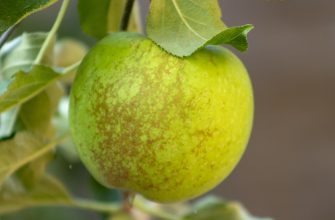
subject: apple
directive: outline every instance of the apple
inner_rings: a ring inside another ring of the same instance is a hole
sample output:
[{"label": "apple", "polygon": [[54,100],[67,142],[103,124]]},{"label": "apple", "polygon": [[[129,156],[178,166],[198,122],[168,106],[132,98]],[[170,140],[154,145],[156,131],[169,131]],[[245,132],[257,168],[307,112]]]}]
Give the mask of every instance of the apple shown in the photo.
[{"label": "apple", "polygon": [[229,175],[240,159],[246,147],[251,131],[253,116],[253,99],[252,88],[248,74],[243,64],[232,52],[220,46],[208,46],[199,50],[189,57],[180,58],[166,52],[149,39],[137,33],[121,32],[109,35],[94,46],[84,59],[80,67],[72,88],[70,100],[70,122],[72,134],[79,156],[90,172],[99,182],[108,187],[117,188],[138,193],[151,200],[163,203],[175,202],[190,199],[209,191]]}]

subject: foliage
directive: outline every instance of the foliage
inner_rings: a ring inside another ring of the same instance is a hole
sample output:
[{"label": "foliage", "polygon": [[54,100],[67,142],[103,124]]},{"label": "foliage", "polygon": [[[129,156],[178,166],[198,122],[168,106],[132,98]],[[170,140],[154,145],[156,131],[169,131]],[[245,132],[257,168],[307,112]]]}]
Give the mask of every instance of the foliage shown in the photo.
[{"label": "foliage", "polygon": [[[50,33],[25,33],[3,45],[0,49],[0,210],[0,216],[26,208],[41,206],[66,206],[102,212],[111,219],[129,219],[140,216],[148,218],[149,215],[162,219],[208,219],[253,220],[260,219],[251,216],[240,204],[211,198],[197,202],[194,206],[183,204],[164,206],[147,201],[140,197],[136,198],[133,204],[136,209],[130,212],[124,212],[119,202],[121,198],[119,191],[107,189],[94,182],[86,190],[91,192],[92,200],[77,199],[71,192],[78,190],[77,184],[84,185],[82,179],[72,174],[65,177],[66,169],[81,169],[68,132],[68,120],[67,116],[68,94],[67,89],[80,62],[87,50],[79,41],[73,39],[64,46],[54,35],[65,13],[69,0],[64,0],[62,8]],[[151,39],[167,51],[177,56],[189,56],[201,47],[212,44],[228,44],[244,52],[248,46],[246,36],[253,26],[247,25],[229,28],[221,20],[221,11],[217,0],[204,1],[200,0],[153,0],[150,7],[146,31]],[[78,0],[78,8],[82,30],[89,35],[99,39],[111,32],[119,31],[121,22],[124,18],[125,5],[130,2],[126,0],[102,0],[98,1]],[[6,32],[0,37],[0,45],[6,41],[9,33],[8,29],[29,15],[53,4],[58,0],[0,0],[0,33]],[[129,31],[142,31],[138,2],[136,0],[128,27]],[[76,186],[71,186],[70,180],[74,182]]]},{"label": "foliage", "polygon": [[[89,35],[98,39],[102,38],[111,32],[115,32],[119,30],[122,17],[126,2],[126,0],[101,0],[98,5],[96,1],[86,0],[78,0],[78,9],[80,17],[80,21],[83,31]],[[131,20],[128,29],[130,31],[137,31],[140,25],[140,21],[136,18],[139,12],[138,5],[136,4],[131,16]]]},{"label": "foliage", "polygon": [[4,31],[8,28],[14,24],[15,24],[27,16],[35,12],[43,9],[49,6],[57,1],[58,0],[39,0],[37,1],[33,0],[29,1],[15,0],[3,0],[1,1],[0,10],[0,33]]},{"label": "foliage", "polygon": [[[163,0],[159,1],[152,1],[149,14],[147,26],[148,36],[153,39],[156,43],[169,52],[178,56],[189,56],[196,50],[208,44],[229,44],[244,52],[248,47],[246,39],[247,33],[252,29],[252,25],[247,25],[235,28],[227,28],[221,20],[221,11],[218,5],[218,2],[214,0],[207,1],[199,0],[186,0],[182,1],[172,0]],[[179,40],[173,40],[177,38]]]}]

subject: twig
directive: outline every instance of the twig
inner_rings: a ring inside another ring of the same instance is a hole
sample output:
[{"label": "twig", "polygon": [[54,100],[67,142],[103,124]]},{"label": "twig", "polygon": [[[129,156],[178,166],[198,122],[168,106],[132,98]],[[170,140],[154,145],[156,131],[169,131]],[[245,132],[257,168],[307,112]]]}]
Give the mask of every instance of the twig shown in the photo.
[{"label": "twig", "polygon": [[45,54],[52,39],[55,35],[64,17],[66,11],[68,7],[70,0],[63,0],[63,2],[57,17],[53,26],[43,44],[34,62],[35,66],[36,64],[40,64]]},{"label": "twig", "polygon": [[120,30],[122,31],[126,31],[128,27],[128,22],[129,24],[130,17],[134,2],[134,0],[127,0],[124,12],[121,23]]},{"label": "twig", "polygon": [[115,203],[105,203],[94,201],[87,200],[83,199],[75,199],[73,203],[71,205],[74,207],[82,209],[86,209],[98,212],[107,213],[115,213],[120,211],[121,209],[120,205]]}]

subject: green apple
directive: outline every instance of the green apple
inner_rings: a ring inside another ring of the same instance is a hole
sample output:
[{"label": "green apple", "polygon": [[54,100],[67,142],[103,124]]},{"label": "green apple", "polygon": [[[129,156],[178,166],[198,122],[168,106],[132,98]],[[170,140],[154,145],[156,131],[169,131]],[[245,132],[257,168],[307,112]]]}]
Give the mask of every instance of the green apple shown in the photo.
[{"label": "green apple", "polygon": [[239,59],[230,51],[219,46],[207,46],[188,57],[180,58],[167,53],[150,40],[139,33],[112,33],[98,43],[83,60],[72,88],[70,100],[70,121],[72,133],[80,158],[94,177],[105,186],[137,192],[154,201],[165,203],[185,200],[201,195],[219,184],[235,167],[244,151],[250,135],[253,116],[253,102],[252,87],[246,69]]}]

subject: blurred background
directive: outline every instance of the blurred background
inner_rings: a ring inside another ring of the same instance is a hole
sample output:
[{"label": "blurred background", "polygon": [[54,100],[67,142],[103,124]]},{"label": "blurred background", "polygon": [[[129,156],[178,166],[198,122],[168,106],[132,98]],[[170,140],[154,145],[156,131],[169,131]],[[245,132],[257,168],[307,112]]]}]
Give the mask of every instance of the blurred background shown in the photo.
[{"label": "blurred background", "polygon": [[[249,36],[250,47],[248,52],[244,54],[234,51],[244,61],[249,71],[254,87],[256,107],[254,128],[248,148],[240,163],[231,176],[211,192],[232,200],[241,201],[253,214],[261,216],[270,216],[278,220],[331,220],[335,219],[335,109],[335,1],[320,0],[221,0],[224,22],[230,26],[248,23],[254,24],[255,28]],[[74,192],[85,195],[85,186],[92,181],[80,163],[71,163],[59,157],[55,159],[63,162],[61,166],[69,172],[62,177]],[[60,5],[56,4],[48,9],[31,16],[22,23],[16,33],[24,31],[46,31],[50,28]],[[82,33],[79,26],[79,19],[76,10],[76,1],[72,1],[71,7],[61,28],[59,37],[72,37],[80,39],[90,46],[94,44],[93,40]],[[67,178],[82,178],[90,181],[82,181],[79,187]],[[148,10],[148,0],[140,0],[143,14]],[[96,214],[85,212],[82,216],[93,219]],[[70,215],[76,216],[75,211],[69,210]],[[115,198],[119,196],[113,192],[110,196]],[[24,211],[24,216],[29,216],[29,211]],[[100,192],[101,196],[106,196],[106,192]],[[15,219],[12,215],[5,219]],[[62,215],[58,212],[57,219]],[[79,219],[66,217],[65,219]]]}]

